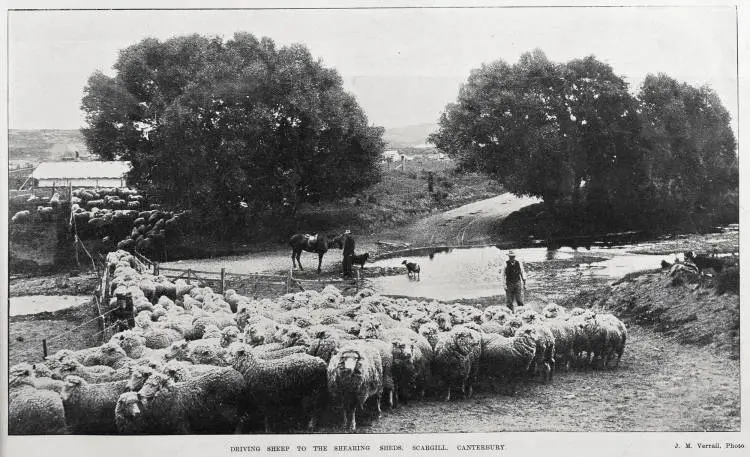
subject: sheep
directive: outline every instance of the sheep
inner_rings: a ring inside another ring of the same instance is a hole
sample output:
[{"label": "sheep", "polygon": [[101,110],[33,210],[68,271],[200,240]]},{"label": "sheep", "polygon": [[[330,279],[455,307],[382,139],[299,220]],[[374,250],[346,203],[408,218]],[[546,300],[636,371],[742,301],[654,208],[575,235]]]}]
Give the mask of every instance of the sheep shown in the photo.
[{"label": "sheep", "polygon": [[328,392],[333,402],[342,408],[344,416],[343,427],[352,431],[356,431],[356,409],[364,410],[365,402],[372,397],[376,398],[378,418],[382,416],[381,405],[381,399],[383,392],[383,383],[382,360],[377,349],[359,342],[349,342],[337,351],[331,358],[327,368],[327,380]]},{"label": "sheep", "polygon": [[183,339],[183,335],[174,329],[168,328],[158,327],[151,325],[144,330],[143,335],[145,342],[145,346],[150,349],[164,349],[169,347],[172,343]]},{"label": "sheep", "polygon": [[99,346],[96,351],[92,352],[85,356],[81,362],[85,366],[92,366],[96,365],[107,366],[117,369],[125,366],[130,362],[130,358],[124,350],[115,342],[110,341]]},{"label": "sheep", "polygon": [[279,328],[279,324],[272,320],[260,315],[255,315],[248,320],[244,330],[244,342],[251,345],[257,345],[271,342],[273,336]]},{"label": "sheep", "polygon": [[625,347],[627,336],[627,331],[623,323],[613,315],[609,314],[597,314],[591,319],[587,319],[584,327],[584,331],[589,344],[589,358],[586,362],[600,364],[602,368],[608,368],[609,363],[617,354],[617,361],[615,366],[619,366],[619,362]]},{"label": "sheep", "polygon": [[110,342],[116,343],[125,353],[129,358],[134,359],[140,358],[147,352],[147,348],[145,346],[145,338],[140,334],[132,330],[127,330],[115,334],[110,338]]},{"label": "sheep", "polygon": [[34,374],[34,386],[38,389],[43,389],[52,391],[58,393],[58,394],[62,392],[63,382],[59,380],[53,379],[53,371],[49,369],[46,365],[41,363],[32,365],[32,367]]},{"label": "sheep", "polygon": [[74,358],[70,357],[62,360],[60,368],[53,373],[54,379],[62,380],[69,375],[77,375],[89,382],[95,383],[106,382],[127,378],[130,372],[126,369],[118,371],[108,366],[84,366]]},{"label": "sheep", "polygon": [[226,364],[225,358],[227,351],[226,349],[210,341],[202,340],[196,340],[190,349],[188,357],[190,361],[196,364],[207,364],[221,366],[227,365]]},{"label": "sheep", "polygon": [[[575,359],[575,349],[576,327],[574,322],[555,317],[544,321],[542,325],[550,330],[554,338],[555,346],[555,363],[556,367],[564,367],[566,372],[570,370],[571,365]],[[551,315],[557,314],[555,313],[548,313]]]},{"label": "sheep", "polygon": [[537,345],[534,363],[534,372],[541,375],[542,382],[552,381],[553,373],[555,366],[555,339],[554,335],[549,328],[539,324],[525,324],[516,331],[516,334],[528,334],[534,337]]},{"label": "sheep", "polygon": [[216,369],[216,365],[198,364],[192,364],[188,362],[181,362],[173,360],[163,366],[160,371],[170,377],[176,382],[182,382],[197,376],[200,376]]},{"label": "sheep", "polygon": [[316,421],[322,410],[326,386],[326,364],[319,358],[305,354],[293,354],[277,359],[268,360],[257,357],[248,345],[234,342],[230,347],[227,359],[236,370],[242,373],[247,384],[249,399],[257,406],[259,413],[263,416],[265,431],[269,431],[277,420],[284,417],[295,417],[294,413],[306,423],[308,431],[314,429]]},{"label": "sheep", "polygon": [[481,333],[457,325],[448,333],[439,335],[438,341],[434,350],[434,374],[443,381],[446,391],[445,402],[450,401],[452,387],[459,387],[466,398],[471,398],[473,391],[473,384],[476,380],[478,373],[478,364],[481,351]]},{"label": "sheep", "polygon": [[407,274],[409,278],[412,278],[419,279],[420,273],[420,267],[418,263],[413,262],[409,262],[406,260],[402,261],[402,265],[405,265],[407,269]]},{"label": "sheep", "polygon": [[442,312],[435,315],[433,319],[438,325],[440,330],[445,332],[451,330],[453,325],[453,320],[449,313],[445,312]]},{"label": "sheep", "polygon": [[17,211],[12,217],[11,220],[12,223],[25,223],[29,221],[31,212],[27,210]]},{"label": "sheep", "polygon": [[536,358],[537,344],[536,340],[532,334],[524,333],[510,338],[494,334],[485,334],[481,336],[482,342],[480,361],[480,369],[484,377],[489,379],[500,378],[511,392],[515,391],[515,386],[520,378],[527,373]]},{"label": "sheep", "polygon": [[[140,405],[137,412],[130,417],[116,417],[119,431],[165,434],[195,434],[208,433],[215,434],[238,432],[244,408],[241,400],[247,388],[242,375],[232,368],[218,366],[215,370],[180,383],[176,383],[164,373],[153,373],[136,395]],[[132,395],[127,395],[124,400],[122,396],[117,401],[132,399]],[[121,406],[120,413],[124,412]],[[136,412],[130,408],[131,413]]]},{"label": "sheep", "polygon": [[419,327],[418,333],[424,337],[430,344],[433,349],[434,350],[438,342],[440,330],[437,324],[431,321],[424,324]]},{"label": "sheep", "polygon": [[61,396],[65,410],[66,421],[71,432],[75,434],[113,434],[117,432],[115,421],[114,412],[117,401],[120,395],[128,390],[129,380],[124,380],[95,384],[90,384],[80,377],[72,375],[65,377],[64,386]]},{"label": "sheep", "polygon": [[27,363],[12,366],[9,371],[8,398],[8,435],[17,435],[61,434],[66,432],[65,413],[61,398],[58,394],[49,390],[37,390],[34,383],[35,379],[34,371],[31,365]]}]

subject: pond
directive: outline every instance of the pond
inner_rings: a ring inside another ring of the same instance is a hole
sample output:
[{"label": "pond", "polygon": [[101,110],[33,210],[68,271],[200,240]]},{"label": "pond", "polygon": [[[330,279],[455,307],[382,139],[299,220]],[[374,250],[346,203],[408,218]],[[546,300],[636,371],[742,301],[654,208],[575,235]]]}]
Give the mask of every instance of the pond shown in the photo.
[{"label": "pond", "polygon": [[43,312],[51,312],[74,307],[90,302],[93,298],[89,295],[58,295],[54,296],[38,295],[27,296],[9,297],[9,316],[15,316],[35,314]]},{"label": "pond", "polygon": [[[415,261],[421,265],[420,280],[407,278],[405,267],[403,275],[378,277],[369,279],[369,286],[380,293],[445,300],[467,299],[505,295],[501,282],[500,270],[507,259],[507,250],[490,247],[421,249],[415,252],[403,252],[400,256],[376,261],[371,265],[377,267],[401,267],[403,260]],[[589,283],[605,282],[619,278],[629,273],[650,269],[659,268],[663,258],[673,263],[675,255],[655,255],[635,254],[628,252],[638,245],[623,247],[593,247],[589,250],[566,248],[551,250],[544,248],[515,248],[517,258],[524,262],[527,273],[527,290],[540,291],[547,289],[569,289],[582,281]]]}]

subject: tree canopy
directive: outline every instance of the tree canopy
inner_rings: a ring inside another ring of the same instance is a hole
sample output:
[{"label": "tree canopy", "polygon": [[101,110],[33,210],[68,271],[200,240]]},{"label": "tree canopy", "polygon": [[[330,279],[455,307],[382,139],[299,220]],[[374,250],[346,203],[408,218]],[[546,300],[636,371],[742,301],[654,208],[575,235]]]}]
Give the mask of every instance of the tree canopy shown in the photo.
[{"label": "tree canopy", "polygon": [[737,176],[734,136],[729,126],[729,116],[714,93],[708,88],[695,89],[662,75],[646,77],[639,97],[632,95],[626,82],[608,65],[591,56],[561,64],[552,62],[539,50],[524,54],[513,66],[501,60],[474,69],[459,93],[457,101],[447,106],[439,122],[439,131],[430,137],[431,142],[455,159],[465,168],[489,173],[515,194],[540,196],[550,212],[559,215],[567,211],[580,219],[584,213],[607,224],[649,223],[649,217],[669,207],[675,209],[684,204],[705,205],[717,195],[728,190]]},{"label": "tree canopy", "polygon": [[163,42],[149,38],[120,51],[113,78],[96,71],[88,80],[82,103],[87,125],[83,130],[87,144],[94,153],[105,159],[130,160],[134,166],[128,180],[135,186],[160,197],[166,204],[193,209],[207,222],[227,229],[243,220],[237,216],[244,207],[249,215],[293,213],[302,201],[334,198],[354,192],[379,180],[377,163],[384,148],[383,128],[369,126],[365,115],[353,96],[344,90],[341,78],[335,69],[327,68],[302,45],[277,48],[271,38],[258,39],[249,33],[237,33],[231,41],[194,35],[173,38]]}]

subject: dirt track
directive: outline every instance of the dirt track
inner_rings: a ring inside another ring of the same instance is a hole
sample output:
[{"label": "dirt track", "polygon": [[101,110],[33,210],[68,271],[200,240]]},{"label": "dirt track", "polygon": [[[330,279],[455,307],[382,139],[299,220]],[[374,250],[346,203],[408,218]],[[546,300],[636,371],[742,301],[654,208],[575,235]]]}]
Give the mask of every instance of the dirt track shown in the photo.
[{"label": "dirt track", "polygon": [[420,246],[440,244],[458,245],[490,243],[489,229],[491,225],[506,217],[511,213],[531,204],[540,202],[538,198],[526,197],[517,197],[509,192],[492,198],[479,201],[442,213],[425,218],[403,229],[403,237],[415,245]]}]

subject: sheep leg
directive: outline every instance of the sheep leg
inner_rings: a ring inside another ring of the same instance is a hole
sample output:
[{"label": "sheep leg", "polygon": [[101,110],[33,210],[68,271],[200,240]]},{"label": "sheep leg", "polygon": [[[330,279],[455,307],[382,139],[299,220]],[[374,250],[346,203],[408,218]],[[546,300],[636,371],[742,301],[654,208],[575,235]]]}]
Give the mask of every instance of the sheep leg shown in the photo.
[{"label": "sheep leg", "polygon": [[382,416],[381,402],[382,394],[380,395],[378,395],[376,399],[376,403],[378,414],[378,418],[379,420]]},{"label": "sheep leg", "polygon": [[316,419],[315,415],[312,415],[309,419],[307,426],[307,430],[309,431],[313,431],[315,427],[316,423]]},{"label": "sheep leg", "polygon": [[350,430],[352,431],[356,431],[356,420],[355,416],[356,412],[356,408],[352,408],[351,413],[351,421]]}]

